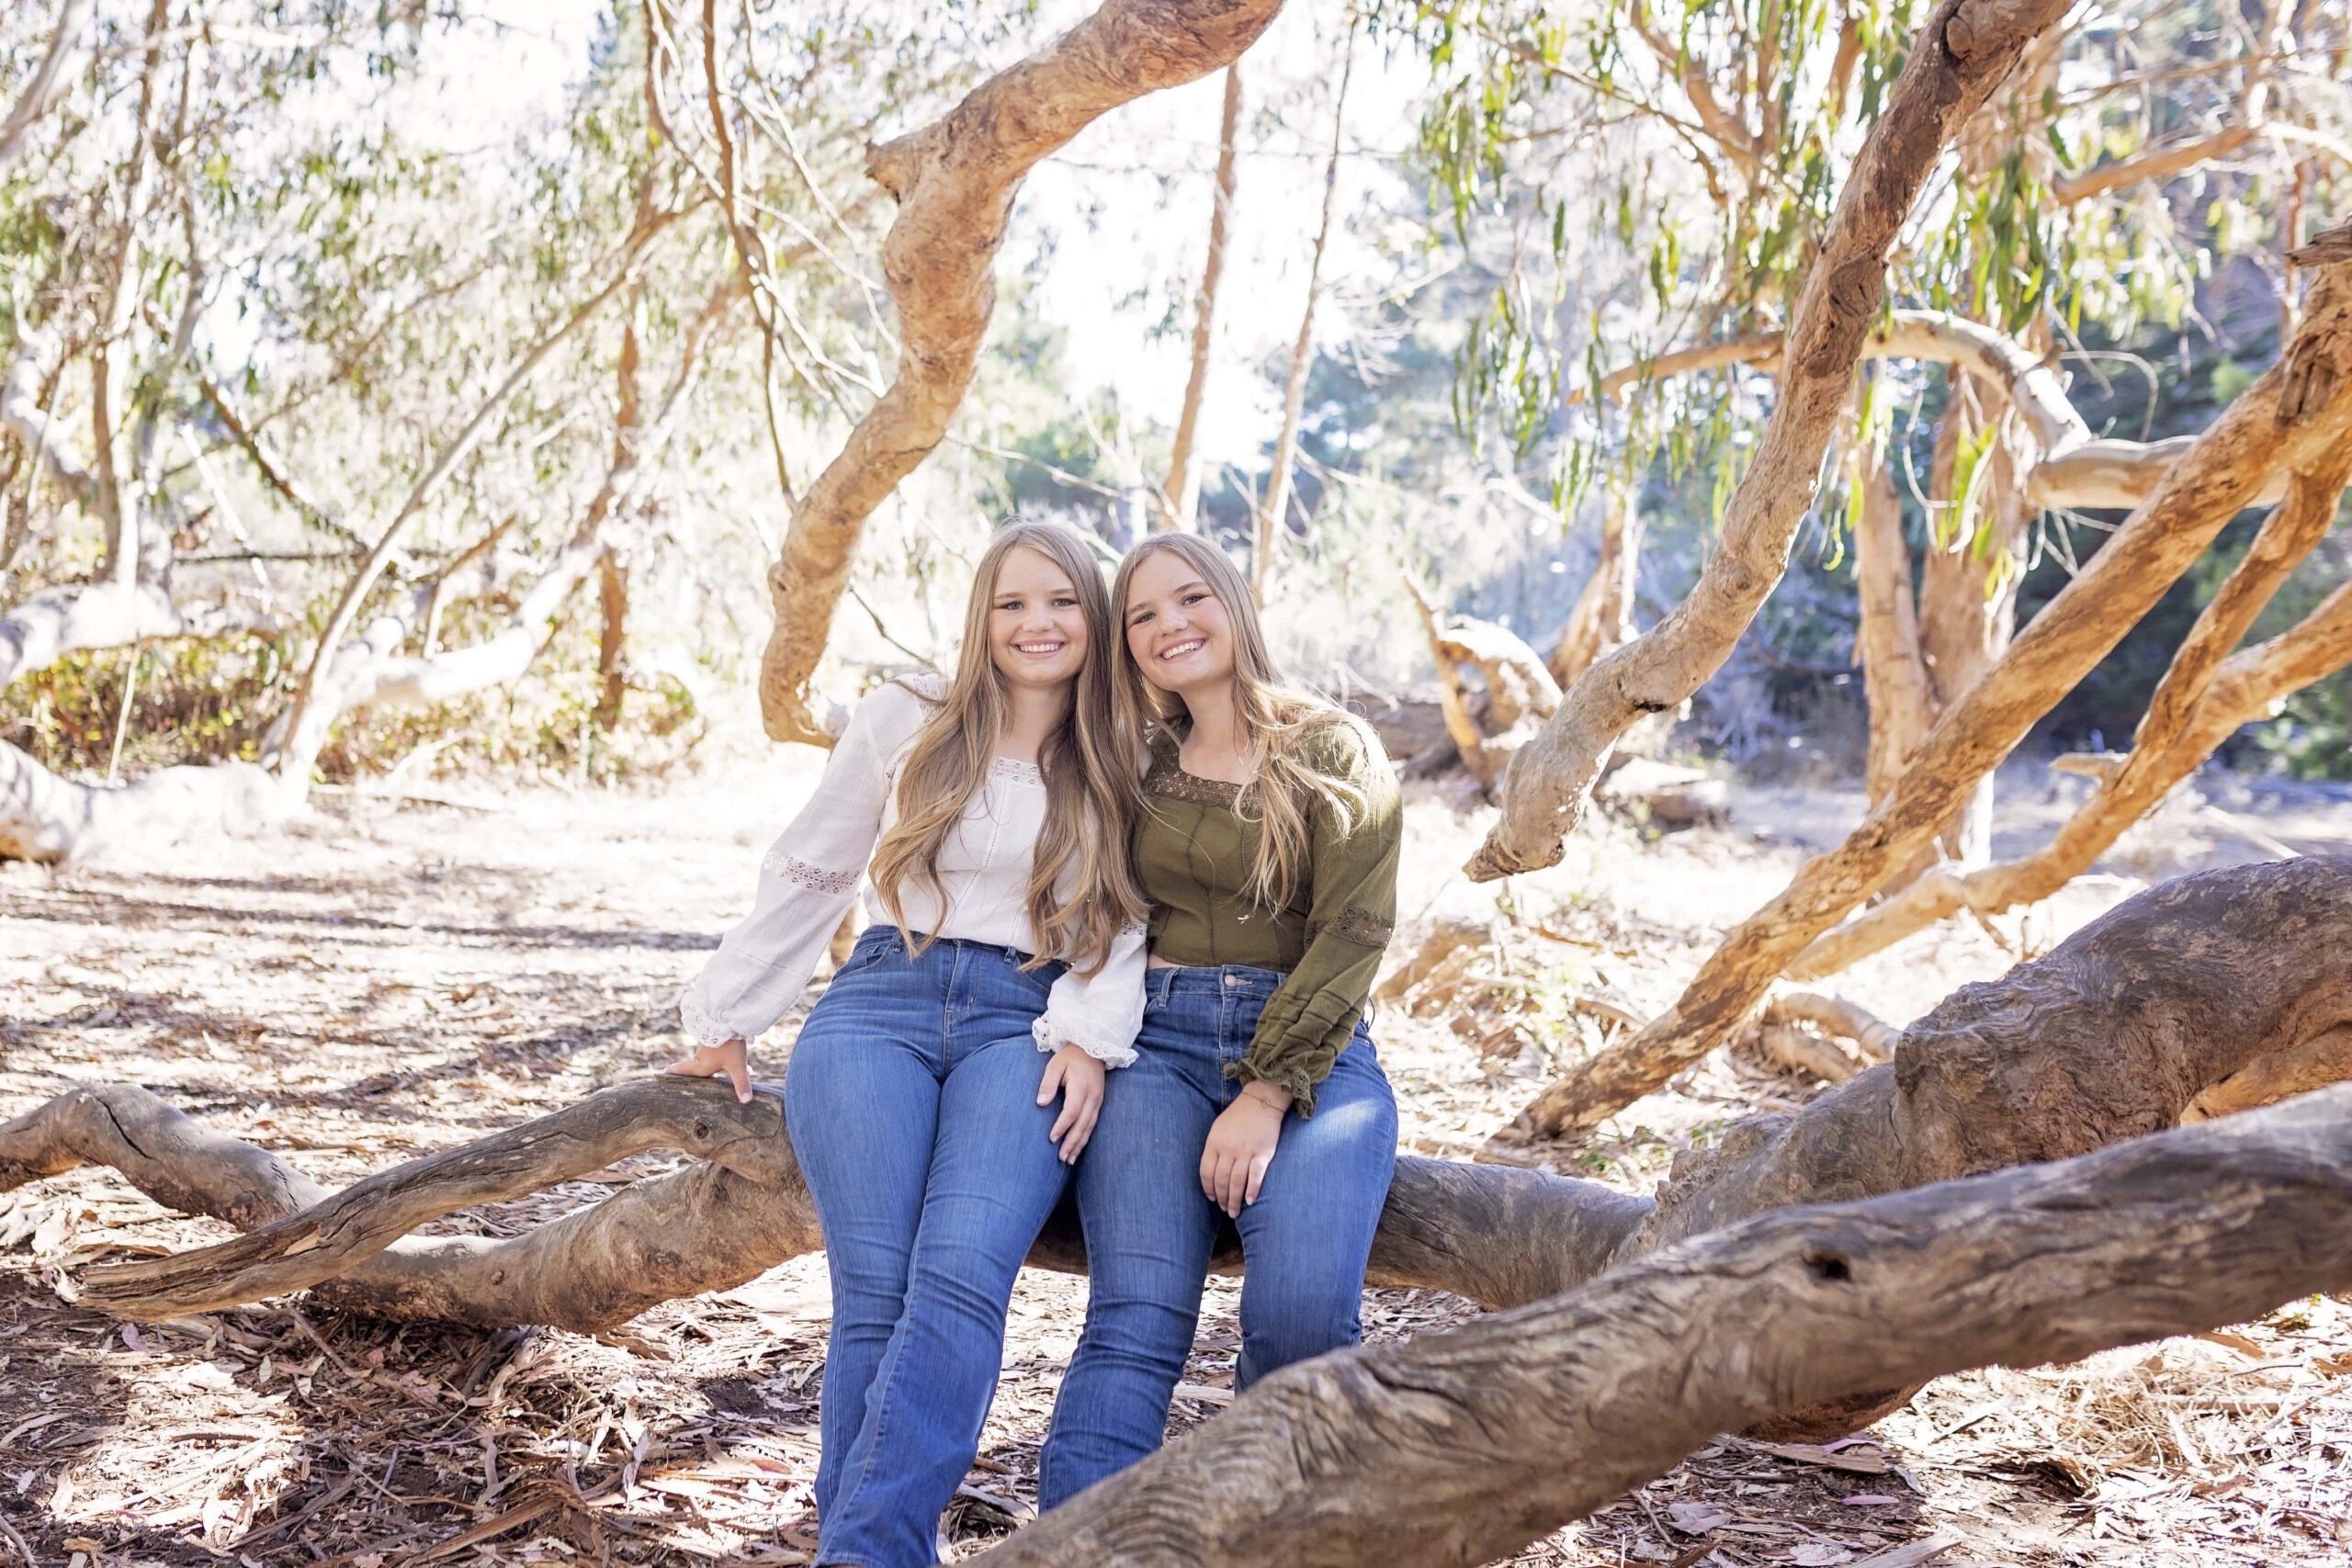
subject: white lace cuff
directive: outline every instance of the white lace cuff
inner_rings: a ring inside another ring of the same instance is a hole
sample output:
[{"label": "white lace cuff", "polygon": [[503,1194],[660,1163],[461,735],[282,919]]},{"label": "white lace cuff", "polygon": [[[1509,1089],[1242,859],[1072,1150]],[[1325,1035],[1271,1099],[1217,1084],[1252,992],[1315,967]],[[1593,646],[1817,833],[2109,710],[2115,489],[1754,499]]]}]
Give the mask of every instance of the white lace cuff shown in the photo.
[{"label": "white lace cuff", "polygon": [[1075,1028],[1064,1022],[1049,1012],[1033,1021],[1032,1032],[1040,1052],[1052,1053],[1066,1045],[1074,1045],[1111,1068],[1126,1067],[1136,1062],[1137,1054],[1133,1045],[1113,1046],[1097,1043],[1111,1032],[1090,1027],[1082,1019]]},{"label": "white lace cuff", "polygon": [[701,1044],[714,1046],[740,1037],[740,1032],[729,1027],[713,1016],[700,999],[695,987],[690,987],[681,994],[679,1000],[680,1016],[684,1032]]}]

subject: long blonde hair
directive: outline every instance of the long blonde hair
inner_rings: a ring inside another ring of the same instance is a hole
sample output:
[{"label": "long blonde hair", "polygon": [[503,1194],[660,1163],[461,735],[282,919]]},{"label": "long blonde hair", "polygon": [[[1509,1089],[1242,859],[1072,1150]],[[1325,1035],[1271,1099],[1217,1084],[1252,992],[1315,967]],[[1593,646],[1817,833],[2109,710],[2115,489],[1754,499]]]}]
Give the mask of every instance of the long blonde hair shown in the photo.
[{"label": "long blonde hair", "polygon": [[1131,547],[1119,564],[1110,594],[1121,626],[1117,697],[1125,728],[1147,737],[1156,731],[1179,739],[1189,727],[1182,700],[1146,681],[1125,638],[1125,622],[1133,576],[1144,559],[1163,551],[1178,556],[1222,604],[1233,628],[1233,694],[1251,761],[1251,779],[1236,800],[1237,814],[1258,820],[1261,829],[1245,890],[1261,908],[1278,908],[1290,903],[1306,874],[1311,848],[1310,811],[1318,804],[1333,811],[1343,832],[1352,827],[1368,804],[1360,786],[1331,773],[1309,743],[1339,726],[1356,731],[1377,757],[1379,748],[1348,712],[1283,676],[1272,658],[1248,584],[1222,550],[1198,534],[1155,532]]},{"label": "long blonde hair", "polygon": [[1026,903],[1037,951],[1029,967],[1059,957],[1084,974],[1099,968],[1122,928],[1142,918],[1147,907],[1130,871],[1126,842],[1139,798],[1134,759],[1137,750],[1114,709],[1110,658],[1118,636],[1100,568],[1085,541],[1066,525],[1016,521],[998,530],[976,568],[956,671],[948,693],[919,730],[897,784],[899,816],[879,840],[871,861],[870,877],[895,925],[918,953],[933,938],[916,942],[900,909],[899,890],[910,876],[946,902],[936,863],[942,845],[984,785],[997,757],[1011,707],[1008,685],[992,659],[988,626],[1001,569],[1013,549],[1029,548],[1063,569],[1073,585],[1088,628],[1089,649],[1075,682],[1070,705],[1039,750],[1047,799],[1026,891]]}]

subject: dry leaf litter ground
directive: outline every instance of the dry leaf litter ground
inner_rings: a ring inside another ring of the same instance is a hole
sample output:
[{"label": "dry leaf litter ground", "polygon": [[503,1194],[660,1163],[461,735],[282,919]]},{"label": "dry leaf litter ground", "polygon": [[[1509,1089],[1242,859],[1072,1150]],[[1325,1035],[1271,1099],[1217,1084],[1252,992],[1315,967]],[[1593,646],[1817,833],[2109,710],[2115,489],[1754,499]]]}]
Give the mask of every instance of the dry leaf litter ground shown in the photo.
[{"label": "dry leaf litter ground", "polygon": [[[91,1260],[220,1240],[226,1227],[167,1214],[105,1171],[84,1171],[0,1196],[0,1557],[84,1568],[138,1563],[792,1562],[805,1561],[827,1302],[820,1258],[799,1259],[734,1292],[670,1304],[601,1339],[538,1329],[484,1334],[356,1320],[286,1302],[171,1323],[128,1325],[74,1304],[74,1278]],[[0,871],[0,1118],[26,1111],[73,1081],[132,1080],[333,1184],[559,1107],[602,1085],[660,1068],[677,1049],[671,998],[745,900],[760,850],[815,780],[813,757],[742,753],[648,794],[480,792],[469,807],[342,797],[282,838],[175,850],[155,870]],[[1518,1563],[1904,1568],[1904,1564],[2339,1564],[2352,1560],[2352,1307],[2315,1298],[2232,1333],[2111,1353],[2081,1366],[1946,1378],[1867,1436],[1823,1450],[1718,1439],[1666,1477],[1521,1554]],[[1454,784],[1416,786],[1398,961],[1443,921],[1487,929],[1383,1013],[1380,1041],[1413,1151],[1466,1157],[1562,1063],[1670,998],[1718,931],[1777,890],[1802,853],[1840,834],[1860,803],[1839,791],[1737,792],[1731,823],[1657,840],[1625,820],[1596,820],[1556,870],[1491,891],[1453,874],[1487,818]],[[2251,857],[2248,824],[2309,852],[2352,846],[2352,810],[2324,791],[2222,797],[2178,801],[2064,897],[2018,919],[1926,934],[1842,978],[1840,991],[1899,1024],[1960,982],[1994,976],[2154,876]],[[978,1461],[946,1523],[954,1555],[969,1556],[1032,1514],[1036,1449],[1084,1307],[1083,1281],[1032,1273],[1016,1295],[1001,1391]],[[1657,1180],[1675,1150],[1757,1107],[1800,1101],[1820,1086],[1728,1053],[1622,1115],[1583,1157],[1588,1174],[1638,1189]],[[1172,1426],[1189,1429],[1230,1402],[1235,1292],[1217,1282]],[[652,1156],[451,1224],[507,1233],[568,1212],[668,1163]],[[1375,1338],[1439,1331],[1474,1310],[1437,1293],[1374,1293],[1364,1316]],[[2023,774],[2007,790],[2004,850],[2031,843],[2065,807],[2064,790]],[[791,1021],[761,1052],[774,1077]]]}]

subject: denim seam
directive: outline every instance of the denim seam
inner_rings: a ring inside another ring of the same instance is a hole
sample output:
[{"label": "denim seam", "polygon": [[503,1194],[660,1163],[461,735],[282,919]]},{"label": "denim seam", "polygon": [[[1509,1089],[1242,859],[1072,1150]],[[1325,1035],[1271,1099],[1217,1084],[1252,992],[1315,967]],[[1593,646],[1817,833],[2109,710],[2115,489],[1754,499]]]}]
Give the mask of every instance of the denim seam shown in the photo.
[{"label": "denim seam", "polygon": [[[835,1518],[844,1511],[840,1505],[844,1495],[854,1499],[861,1495],[871,1479],[876,1456],[882,1452],[899,1356],[904,1341],[894,1332],[890,1345],[886,1349],[882,1364],[877,1370],[875,1390],[869,1392],[869,1398],[878,1393],[867,1416],[872,1440],[866,1444],[867,1453],[854,1482],[844,1490],[837,1480],[835,1494]],[[866,1437],[866,1424],[861,1424],[858,1438]],[[820,1553],[825,1549],[820,1539]]]}]

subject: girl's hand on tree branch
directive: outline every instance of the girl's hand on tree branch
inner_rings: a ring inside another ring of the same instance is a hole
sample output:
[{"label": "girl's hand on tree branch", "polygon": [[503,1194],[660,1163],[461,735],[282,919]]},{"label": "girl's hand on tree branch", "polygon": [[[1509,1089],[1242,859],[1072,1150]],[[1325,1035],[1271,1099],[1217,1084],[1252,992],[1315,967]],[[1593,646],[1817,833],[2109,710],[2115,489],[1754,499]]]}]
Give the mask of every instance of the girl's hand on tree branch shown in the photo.
[{"label": "girl's hand on tree branch", "polygon": [[670,1075],[707,1077],[722,1076],[729,1079],[740,1102],[750,1103],[753,1096],[748,1068],[748,1047],[743,1038],[734,1037],[718,1045],[699,1044],[693,1054],[664,1070]]},{"label": "girl's hand on tree branch", "polygon": [[1235,1219],[1242,1207],[1256,1201],[1276,1150],[1282,1123],[1292,1099],[1287,1091],[1261,1081],[1251,1081],[1214,1122],[1204,1146],[1200,1170],[1203,1188],[1209,1200]]},{"label": "girl's hand on tree branch", "polygon": [[1035,1101],[1040,1107],[1049,1104],[1057,1091],[1063,1098],[1063,1109],[1047,1135],[1057,1144],[1062,1163],[1074,1165],[1088,1143],[1098,1120],[1105,1091],[1106,1071],[1102,1063],[1074,1044],[1065,1044],[1057,1049],[1046,1064]]}]

